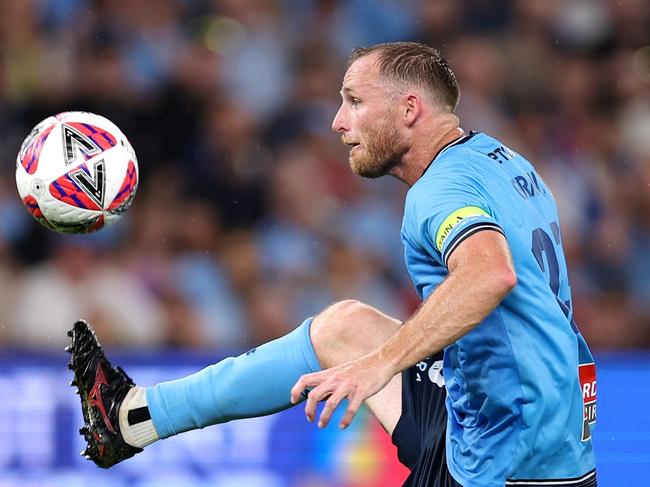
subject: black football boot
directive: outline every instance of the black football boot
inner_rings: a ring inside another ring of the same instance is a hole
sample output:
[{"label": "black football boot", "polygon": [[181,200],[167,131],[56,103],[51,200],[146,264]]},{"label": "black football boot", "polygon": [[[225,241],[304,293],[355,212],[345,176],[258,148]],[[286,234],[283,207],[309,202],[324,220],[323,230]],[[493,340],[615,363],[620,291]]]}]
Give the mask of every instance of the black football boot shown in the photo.
[{"label": "black football boot", "polygon": [[79,430],[87,442],[87,447],[81,454],[103,468],[108,468],[144,450],[126,444],[120,431],[118,416],[120,406],[127,393],[135,384],[120,367],[114,368],[106,357],[90,324],[84,320],[78,320],[68,332],[72,344],[65,349],[72,355],[68,366],[74,373],[74,378],[70,385],[76,387],[81,399],[81,406],[85,425]]}]

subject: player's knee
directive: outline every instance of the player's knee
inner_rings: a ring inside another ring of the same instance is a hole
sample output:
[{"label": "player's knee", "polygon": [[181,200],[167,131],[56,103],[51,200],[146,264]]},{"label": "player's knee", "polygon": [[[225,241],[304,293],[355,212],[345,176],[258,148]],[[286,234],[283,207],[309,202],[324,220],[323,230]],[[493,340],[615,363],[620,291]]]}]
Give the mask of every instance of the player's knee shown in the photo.
[{"label": "player's knee", "polygon": [[311,338],[318,355],[322,362],[332,365],[347,357],[348,359],[368,353],[378,347],[394,333],[399,326],[400,322],[387,316],[371,306],[355,300],[343,300],[332,305],[316,316],[311,326]]},{"label": "player's knee", "polygon": [[351,326],[357,328],[370,321],[369,319],[376,311],[374,308],[359,301],[350,299],[351,300],[343,300],[333,304],[316,316],[312,325],[312,332],[337,336],[346,333]]},{"label": "player's knee", "polygon": [[373,309],[368,305],[357,300],[351,299],[347,299],[334,303],[322,311],[315,319],[320,322],[326,323],[345,321],[355,318],[359,315],[370,312],[369,311]]}]

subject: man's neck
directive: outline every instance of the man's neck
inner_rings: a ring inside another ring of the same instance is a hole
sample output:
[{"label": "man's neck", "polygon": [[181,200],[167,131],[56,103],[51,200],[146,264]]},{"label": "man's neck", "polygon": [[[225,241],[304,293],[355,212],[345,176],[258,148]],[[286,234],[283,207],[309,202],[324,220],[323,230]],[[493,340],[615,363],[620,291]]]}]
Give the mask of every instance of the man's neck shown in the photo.
[{"label": "man's neck", "polygon": [[401,164],[393,170],[392,175],[405,182],[408,186],[412,186],[422,175],[431,162],[445,146],[465,135],[464,130],[458,126],[458,119],[454,117],[454,119],[444,123],[432,134],[427,134],[417,138],[409,151],[404,156]]}]

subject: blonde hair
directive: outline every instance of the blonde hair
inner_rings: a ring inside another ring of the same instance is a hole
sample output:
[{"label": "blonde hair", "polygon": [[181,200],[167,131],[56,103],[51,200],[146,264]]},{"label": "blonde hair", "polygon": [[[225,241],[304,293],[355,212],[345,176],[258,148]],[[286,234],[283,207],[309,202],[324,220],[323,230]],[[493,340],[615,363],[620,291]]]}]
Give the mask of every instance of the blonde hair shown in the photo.
[{"label": "blonde hair", "polygon": [[448,62],[437,49],[421,43],[413,42],[391,42],[353,49],[347,61],[347,69],[358,59],[373,53],[378,53],[378,61],[379,73],[386,78],[399,84],[416,85],[425,89],[444,107],[453,113],[459,101],[460,91],[456,78]]}]

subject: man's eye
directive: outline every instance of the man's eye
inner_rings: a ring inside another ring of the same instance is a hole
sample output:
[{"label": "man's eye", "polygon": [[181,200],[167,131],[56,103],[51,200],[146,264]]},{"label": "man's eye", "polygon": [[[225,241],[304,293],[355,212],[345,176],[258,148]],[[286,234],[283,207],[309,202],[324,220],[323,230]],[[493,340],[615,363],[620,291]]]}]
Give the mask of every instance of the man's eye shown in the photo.
[{"label": "man's eye", "polygon": [[360,103],[361,101],[357,98],[353,98],[351,102],[351,104],[353,107],[357,107]]}]

